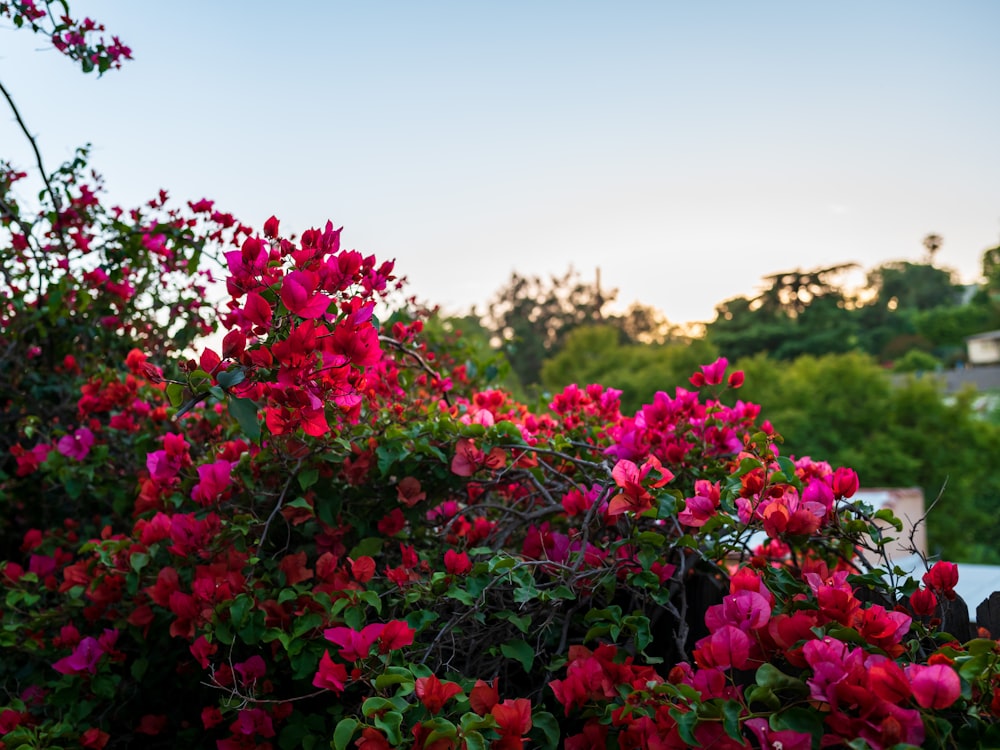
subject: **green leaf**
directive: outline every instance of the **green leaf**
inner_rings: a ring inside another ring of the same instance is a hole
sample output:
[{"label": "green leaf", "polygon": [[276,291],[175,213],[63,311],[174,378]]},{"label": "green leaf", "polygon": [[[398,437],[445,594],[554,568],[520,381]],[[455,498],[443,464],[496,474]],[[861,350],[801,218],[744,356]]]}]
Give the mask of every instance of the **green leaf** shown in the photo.
[{"label": "green leaf", "polygon": [[347,717],[338,722],[333,735],[333,746],[334,750],[345,750],[353,737],[355,731],[359,724],[357,720],[351,717]]},{"label": "green leaf", "polygon": [[535,743],[534,747],[545,748],[546,750],[558,748],[560,745],[560,732],[558,722],[553,714],[545,711],[537,711],[532,714],[533,735],[537,729],[544,737],[544,744]]},{"label": "green leaf", "polygon": [[402,735],[400,729],[403,718],[402,714],[397,711],[390,711],[374,718],[374,724],[386,734],[389,744],[394,747],[398,747],[402,745]]},{"label": "green leaf", "polygon": [[444,738],[453,739],[457,737],[457,728],[452,722],[442,717],[435,717],[423,723],[425,728],[431,729],[430,734],[426,737],[425,746],[431,746],[436,740]]},{"label": "green leaf", "polygon": [[677,709],[670,709],[669,714],[677,723],[678,733],[683,741],[690,747],[701,747],[693,732],[698,720],[696,713],[692,711],[683,712]]},{"label": "green leaf", "polygon": [[727,735],[733,739],[742,742],[743,740],[740,725],[740,718],[742,707],[740,704],[734,701],[728,701],[722,706],[723,722],[723,726]]},{"label": "green leaf", "polygon": [[149,555],[141,552],[137,552],[132,554],[129,560],[130,566],[134,571],[139,572],[149,563]]},{"label": "green leaf", "polygon": [[785,674],[772,664],[765,663],[756,671],[755,680],[758,685],[776,691],[785,691],[803,695],[808,694],[809,690],[805,683],[798,679]]},{"label": "green leaf", "polygon": [[380,553],[384,542],[383,537],[367,537],[361,541],[350,550],[349,555],[352,559],[356,559],[362,556],[374,557]]},{"label": "green leaf", "polygon": [[501,651],[505,657],[518,661],[522,666],[526,672],[530,672],[534,660],[535,654],[534,649],[526,642],[520,639],[516,639],[501,645]]},{"label": "green leaf", "polygon": [[219,373],[216,380],[223,389],[230,389],[246,380],[246,376],[245,372],[240,366],[233,369]]},{"label": "green leaf", "polygon": [[376,678],[375,683],[376,689],[381,690],[390,686],[408,682],[414,682],[414,677],[411,671],[403,667],[388,667],[387,670]]},{"label": "green leaf", "polygon": [[261,432],[260,424],[257,418],[257,405],[250,399],[231,397],[228,400],[228,411],[237,421],[244,435],[252,441],[260,440]]},{"label": "green leaf", "polygon": [[179,407],[184,400],[185,386],[178,383],[169,383],[166,387],[166,394],[172,407]]},{"label": "green leaf", "polygon": [[772,715],[770,721],[771,728],[776,731],[791,730],[808,734],[816,738],[822,737],[823,731],[823,715],[814,710],[800,707],[792,707],[780,713]]},{"label": "green leaf", "polygon": [[299,473],[297,479],[302,490],[306,490],[317,482],[319,475],[319,471],[315,467],[310,469],[304,470]]},{"label": "green leaf", "polygon": [[362,705],[362,713],[366,718],[370,718],[373,714],[395,708],[394,704],[389,700],[385,698],[377,696],[367,698]]}]

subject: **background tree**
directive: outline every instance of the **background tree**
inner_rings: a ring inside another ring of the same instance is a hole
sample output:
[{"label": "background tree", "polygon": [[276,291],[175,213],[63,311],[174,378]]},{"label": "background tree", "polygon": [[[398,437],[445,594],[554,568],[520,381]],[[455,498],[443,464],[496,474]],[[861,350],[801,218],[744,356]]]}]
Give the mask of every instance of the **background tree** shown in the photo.
[{"label": "background tree", "polygon": [[556,392],[571,384],[582,386],[595,383],[614,383],[613,387],[622,391],[621,406],[623,414],[632,414],[645,403],[650,403],[656,391],[665,391],[672,395],[676,386],[690,387],[689,376],[702,363],[717,359],[717,354],[713,346],[703,339],[676,339],[664,344],[642,344],[623,341],[620,330],[612,325],[579,327],[570,333],[561,351],[544,362],[541,374],[542,384],[548,392]]},{"label": "background tree", "polygon": [[928,505],[942,495],[927,523],[932,552],[971,562],[1000,563],[1000,553],[991,541],[1000,531],[995,505],[1000,493],[1000,478],[995,469],[996,445],[1000,444],[1000,428],[976,415],[972,391],[946,401],[939,382],[932,377],[906,378],[893,382],[888,373],[866,354],[851,353],[818,357],[804,356],[790,363],[780,363],[760,355],[737,363],[746,373],[746,384],[739,397],[760,404],[784,439],[785,455],[823,457],[835,464],[851,465],[857,470],[863,486],[921,486]]},{"label": "background tree", "polygon": [[545,278],[538,276],[527,276],[514,272],[506,284],[498,290],[488,305],[482,323],[492,334],[494,346],[506,354],[513,370],[522,384],[529,385],[539,383],[542,364],[546,357],[558,350],[569,332],[586,323],[603,321],[604,309],[616,296],[616,290],[602,290],[598,279],[594,282],[584,281],[574,269],[570,268],[564,275]]},{"label": "background tree", "polygon": [[724,356],[735,359],[763,352],[780,359],[790,359],[804,353],[822,353],[828,351],[845,351],[859,347],[857,316],[853,314],[851,300],[837,279],[856,264],[841,264],[808,271],[798,270],[774,274],[764,278],[765,288],[756,298],[739,297],[728,300],[717,307],[715,320],[707,325],[706,336]]}]

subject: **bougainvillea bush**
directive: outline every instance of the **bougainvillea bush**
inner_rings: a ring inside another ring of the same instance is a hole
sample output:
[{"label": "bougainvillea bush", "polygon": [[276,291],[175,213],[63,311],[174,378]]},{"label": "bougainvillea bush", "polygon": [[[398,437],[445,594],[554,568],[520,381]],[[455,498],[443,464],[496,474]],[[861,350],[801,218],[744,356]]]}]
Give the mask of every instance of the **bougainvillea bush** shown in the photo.
[{"label": "bougainvillea bush", "polygon": [[[614,388],[574,385],[533,409],[483,381],[456,348],[425,338],[421,313],[412,305],[386,302],[399,286],[393,265],[344,247],[332,224],[287,237],[274,217],[257,233],[203,202],[172,212],[161,199],[139,211],[106,210],[89,190],[86,209],[65,200],[32,215],[13,201],[9,169],[0,234],[6,259],[3,346],[24,357],[2,371],[8,438],[0,477],[4,517],[0,740],[4,747],[381,748],[821,748],[1000,746],[1000,648],[988,633],[951,633],[957,566],[939,560],[918,581],[888,564],[882,549],[899,522],[854,500],[860,478],[849,468],[781,454],[779,434],[754,405],[728,398],[743,382],[720,358],[633,414],[622,414]],[[227,294],[214,312],[197,287],[204,249],[217,247]],[[182,354],[188,340],[156,332],[189,330],[186,321],[219,329],[218,344]],[[79,168],[70,167],[58,195],[83,195]],[[188,279],[164,305],[157,278]],[[9,14],[34,4],[0,5]]]}]

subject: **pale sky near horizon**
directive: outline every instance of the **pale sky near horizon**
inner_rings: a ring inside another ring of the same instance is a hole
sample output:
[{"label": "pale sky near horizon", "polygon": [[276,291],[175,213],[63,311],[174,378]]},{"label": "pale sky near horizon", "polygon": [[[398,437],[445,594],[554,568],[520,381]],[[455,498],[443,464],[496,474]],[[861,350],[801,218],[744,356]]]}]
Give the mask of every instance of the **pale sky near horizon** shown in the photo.
[{"label": "pale sky near horizon", "polygon": [[[456,314],[484,304],[512,273],[561,274],[571,265],[589,279],[600,266],[603,284],[619,289],[618,308],[636,300],[658,307],[674,322],[711,320],[718,301],[755,292],[763,275],[855,261],[867,269],[887,260],[921,260],[926,233],[943,235],[938,261],[968,283],[978,279],[982,252],[1000,242],[1000,45],[1000,2],[980,1],[711,2],[307,2],[303,3],[76,0],[73,13],[95,17],[133,48],[135,60],[101,78],[85,77],[29,33],[0,28],[0,76],[36,134],[50,170],[82,143],[93,143],[92,165],[104,175],[112,202],[139,205],[164,187],[178,201],[207,197],[258,229],[274,213],[288,232],[332,222],[344,226],[345,245],[395,261],[411,292]],[[32,161],[7,113],[0,118],[0,156],[30,167]]]}]

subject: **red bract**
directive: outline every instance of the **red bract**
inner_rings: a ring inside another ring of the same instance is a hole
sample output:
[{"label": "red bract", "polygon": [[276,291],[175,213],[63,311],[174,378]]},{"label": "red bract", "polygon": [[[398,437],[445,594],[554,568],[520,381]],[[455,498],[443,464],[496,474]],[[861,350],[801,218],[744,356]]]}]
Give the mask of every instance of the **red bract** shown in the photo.
[{"label": "red bract", "polygon": [[523,736],[532,728],[532,711],[531,702],[526,699],[507,699],[493,707],[491,712],[498,725],[498,731],[502,737],[500,743],[494,743],[494,747],[511,748],[523,748]]},{"label": "red bract", "polygon": [[452,575],[464,575],[469,573],[472,568],[472,564],[466,552],[457,552],[449,548],[444,555],[444,563],[446,572]]},{"label": "red bract", "polygon": [[469,702],[470,706],[478,715],[483,716],[489,713],[499,701],[499,695],[496,678],[489,683],[481,680],[477,680],[469,695]]},{"label": "red bract", "polygon": [[438,714],[449,699],[462,692],[461,687],[452,681],[442,681],[434,675],[423,678],[416,678],[415,687],[416,696],[431,714]]},{"label": "red bract", "polygon": [[401,649],[412,644],[416,633],[405,621],[397,620],[386,622],[379,635],[379,647],[380,653],[385,654],[391,651]]},{"label": "red bract", "polygon": [[318,668],[312,682],[314,686],[339,693],[345,689],[348,678],[346,667],[342,664],[333,661],[327,652],[323,652]]},{"label": "red bract", "polygon": [[958,582],[959,573],[958,566],[953,563],[944,561],[938,561],[923,575],[923,581],[927,587],[951,600],[955,599],[955,593],[954,589]]},{"label": "red bract", "polygon": [[659,460],[654,456],[650,456],[641,469],[628,459],[619,460],[612,471],[612,476],[621,492],[610,501],[608,511],[609,516],[618,516],[628,510],[638,515],[652,508],[652,497],[642,485],[643,480],[652,470],[656,470],[661,476],[649,485],[654,488],[660,487],[673,480],[673,474],[662,467]]}]

